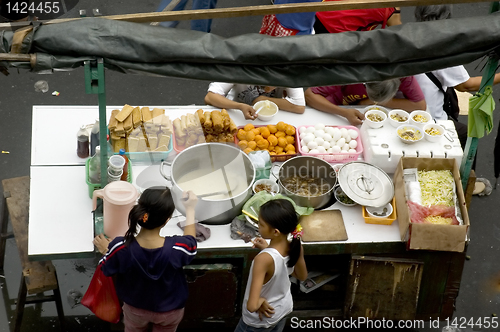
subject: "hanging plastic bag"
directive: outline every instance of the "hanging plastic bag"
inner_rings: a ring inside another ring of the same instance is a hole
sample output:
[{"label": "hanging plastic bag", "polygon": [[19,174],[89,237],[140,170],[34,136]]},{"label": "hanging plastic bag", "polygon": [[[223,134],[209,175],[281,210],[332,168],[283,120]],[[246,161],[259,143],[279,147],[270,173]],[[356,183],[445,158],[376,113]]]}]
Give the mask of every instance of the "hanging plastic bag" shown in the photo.
[{"label": "hanging plastic bag", "polygon": [[122,309],[117,295],[112,277],[105,276],[101,269],[101,265],[98,265],[87,290],[81,301],[81,304],[90,309],[98,318],[111,323],[118,323],[120,320]]}]

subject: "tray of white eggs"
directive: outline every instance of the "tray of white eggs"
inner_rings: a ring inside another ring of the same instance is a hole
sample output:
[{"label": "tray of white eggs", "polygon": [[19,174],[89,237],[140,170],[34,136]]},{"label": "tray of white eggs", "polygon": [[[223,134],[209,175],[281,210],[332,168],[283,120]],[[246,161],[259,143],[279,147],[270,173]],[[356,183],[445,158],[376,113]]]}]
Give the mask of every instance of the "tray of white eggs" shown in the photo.
[{"label": "tray of white eggs", "polygon": [[351,161],[356,161],[363,151],[359,130],[353,126],[330,126],[319,123],[315,125],[307,125],[299,126],[296,132],[300,155],[308,155],[317,157],[329,162],[334,162],[339,163]]}]

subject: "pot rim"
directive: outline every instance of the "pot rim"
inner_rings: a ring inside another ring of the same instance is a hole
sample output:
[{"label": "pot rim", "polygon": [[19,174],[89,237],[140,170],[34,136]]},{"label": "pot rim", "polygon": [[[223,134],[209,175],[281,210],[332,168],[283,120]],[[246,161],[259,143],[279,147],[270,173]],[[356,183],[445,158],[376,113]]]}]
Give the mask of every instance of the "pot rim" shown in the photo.
[{"label": "pot rim", "polygon": [[181,188],[177,183],[173,175],[172,171],[177,160],[183,153],[192,149],[200,148],[207,145],[219,145],[225,148],[229,148],[233,149],[241,155],[243,155],[251,166],[253,171],[252,180],[245,190],[243,190],[240,194],[230,197],[222,199],[211,199],[207,197],[202,197],[198,199],[209,202],[220,202],[233,200],[247,194],[249,190],[252,191],[253,182],[255,181],[256,171],[254,166],[251,160],[246,153],[245,153],[240,149],[231,144],[223,143],[210,142],[208,143],[202,143],[194,145],[185,149],[178,154],[174,159],[171,164],[170,168],[170,172],[172,185],[172,189],[176,188],[180,190]]}]

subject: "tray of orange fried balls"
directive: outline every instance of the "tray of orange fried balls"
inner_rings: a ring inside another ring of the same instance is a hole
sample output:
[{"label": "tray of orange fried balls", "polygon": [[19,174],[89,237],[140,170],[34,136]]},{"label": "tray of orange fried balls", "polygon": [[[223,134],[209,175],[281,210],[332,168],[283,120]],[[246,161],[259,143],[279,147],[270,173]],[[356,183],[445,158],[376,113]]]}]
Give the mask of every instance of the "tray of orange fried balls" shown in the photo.
[{"label": "tray of orange fried balls", "polygon": [[297,155],[298,147],[294,136],[297,128],[281,121],[274,125],[259,125],[255,126],[251,123],[238,127],[237,135],[237,145],[247,154],[253,151],[266,150],[270,153],[272,162],[283,162]]}]

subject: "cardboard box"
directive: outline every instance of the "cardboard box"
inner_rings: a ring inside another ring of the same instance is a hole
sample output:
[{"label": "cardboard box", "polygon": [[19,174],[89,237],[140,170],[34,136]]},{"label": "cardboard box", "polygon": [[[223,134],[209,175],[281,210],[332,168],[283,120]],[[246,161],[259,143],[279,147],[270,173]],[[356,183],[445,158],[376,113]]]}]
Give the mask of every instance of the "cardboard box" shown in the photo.
[{"label": "cardboard box", "polygon": [[[424,158],[404,157],[400,159],[394,175],[394,180],[396,203],[398,214],[398,221],[402,240],[407,242],[407,248],[412,249],[447,251],[464,252],[468,230],[470,225],[459,173],[459,169],[454,158]],[[405,195],[405,187],[403,177],[403,169],[416,168],[419,170],[448,170],[452,171],[456,187],[456,191],[458,198],[463,221],[463,225],[414,224],[410,222],[409,211]]]}]

